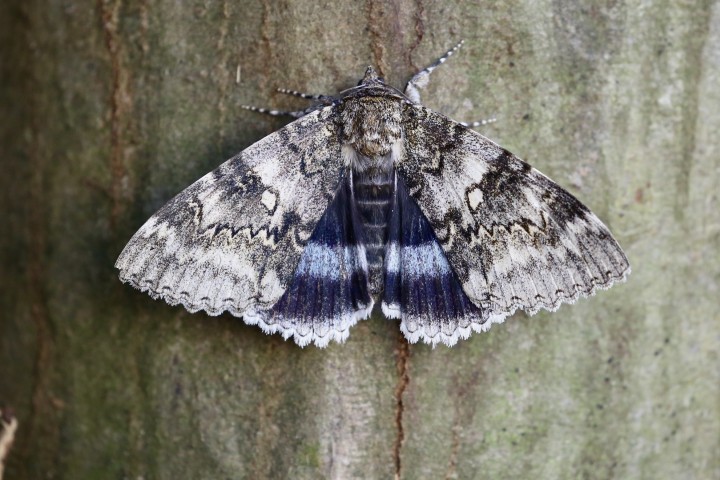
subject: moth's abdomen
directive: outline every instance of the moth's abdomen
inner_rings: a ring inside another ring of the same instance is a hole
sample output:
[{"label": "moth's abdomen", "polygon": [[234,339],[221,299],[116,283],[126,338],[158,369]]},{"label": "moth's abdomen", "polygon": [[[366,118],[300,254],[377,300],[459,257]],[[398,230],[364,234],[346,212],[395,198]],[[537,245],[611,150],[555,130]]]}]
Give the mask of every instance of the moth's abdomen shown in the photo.
[{"label": "moth's abdomen", "polygon": [[387,238],[387,222],[394,185],[392,172],[387,173],[357,174],[353,176],[354,197],[360,217],[360,221],[364,232],[363,238],[366,251],[370,281],[370,291],[374,296],[383,290],[383,268],[386,242]]}]

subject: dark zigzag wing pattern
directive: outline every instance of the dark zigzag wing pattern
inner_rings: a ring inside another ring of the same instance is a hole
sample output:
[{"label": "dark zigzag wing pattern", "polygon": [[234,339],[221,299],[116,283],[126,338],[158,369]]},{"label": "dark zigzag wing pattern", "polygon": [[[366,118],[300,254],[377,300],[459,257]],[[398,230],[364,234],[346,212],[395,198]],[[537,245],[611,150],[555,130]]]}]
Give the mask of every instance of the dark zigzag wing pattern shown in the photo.
[{"label": "dark zigzag wing pattern", "polygon": [[251,318],[245,320],[251,323],[257,323],[268,333],[281,332],[286,339],[292,336],[299,345],[304,346],[312,342],[322,348],[331,340],[343,342],[349,334],[349,330],[357,321],[368,317],[373,307],[373,301],[369,292],[367,259],[350,182],[345,175],[334,199],[318,223],[301,256],[291,282],[280,300],[268,311],[259,312]]},{"label": "dark zigzag wing pattern", "polygon": [[499,322],[519,308],[531,314],[542,308],[555,311],[562,302],[573,302],[582,295],[593,295],[598,288],[607,289],[615,282],[624,280],[631,268],[620,247],[602,222],[576,198],[529,165],[481,135],[420,105],[408,105],[404,112],[406,156],[395,165],[435,233],[466,294],[477,305],[490,311],[490,322]]},{"label": "dark zigzag wing pattern", "polygon": [[255,311],[270,309],[280,298],[291,281],[304,247],[336,191],[343,167],[335,118],[337,114],[335,107],[327,107],[311,113],[262,139],[203,177],[176,196],[147,221],[128,243],[116,262],[122,280],[172,305],[181,304],[191,312],[202,310],[213,316],[228,311],[236,316],[252,315]]},{"label": "dark zigzag wing pattern", "polygon": [[429,223],[409,194],[403,180],[397,176],[388,226],[388,239],[385,258],[385,287],[382,309],[387,318],[401,318],[401,330],[411,344],[420,340],[433,345],[441,342],[453,346],[459,338],[467,338],[473,330],[484,331],[487,327],[488,314],[476,306],[468,299],[435,236]]}]

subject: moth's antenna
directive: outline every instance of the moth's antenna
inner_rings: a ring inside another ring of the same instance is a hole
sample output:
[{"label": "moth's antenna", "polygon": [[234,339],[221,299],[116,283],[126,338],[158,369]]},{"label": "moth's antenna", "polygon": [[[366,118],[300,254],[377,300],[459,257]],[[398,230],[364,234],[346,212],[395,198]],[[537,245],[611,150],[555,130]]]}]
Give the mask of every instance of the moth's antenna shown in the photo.
[{"label": "moth's antenna", "polygon": [[469,128],[473,128],[486,125],[491,123],[495,123],[497,121],[496,117],[491,117],[491,118],[479,120],[480,121],[466,122],[458,122],[462,125]]},{"label": "moth's antenna", "polygon": [[420,95],[419,90],[425,88],[429,82],[429,76],[437,67],[441,65],[458,50],[463,46],[465,40],[461,40],[456,46],[449,50],[432,64],[414,75],[408,83],[405,90],[405,95],[412,101],[416,103],[420,103]]},{"label": "moth's antenna", "polygon": [[240,105],[241,108],[248,110],[273,116],[290,116],[294,118],[299,118],[303,116],[307,113],[309,113],[305,110],[297,111],[282,111],[271,109],[267,109],[260,107],[251,106],[245,105]]},{"label": "moth's antenna", "polygon": [[313,100],[317,101],[321,100],[326,96],[322,95],[318,95],[299,92],[298,91],[281,88],[277,88],[277,92],[309,100]]},{"label": "moth's antenna", "polygon": [[[244,109],[274,116],[290,116],[294,118],[299,118],[309,113],[317,108],[317,104],[300,111],[282,111],[271,109],[267,109],[260,107],[241,105]],[[333,101],[332,97],[325,95],[320,95],[310,94],[282,88],[278,88],[277,92],[301,98],[318,102],[323,105],[330,105]]]}]

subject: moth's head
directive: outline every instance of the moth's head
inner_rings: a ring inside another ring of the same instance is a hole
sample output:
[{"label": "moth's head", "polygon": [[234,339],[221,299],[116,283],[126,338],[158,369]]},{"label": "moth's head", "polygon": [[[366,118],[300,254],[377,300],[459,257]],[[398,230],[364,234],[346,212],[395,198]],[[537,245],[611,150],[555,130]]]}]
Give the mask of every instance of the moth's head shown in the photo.
[{"label": "moth's head", "polygon": [[380,77],[372,66],[368,66],[363,77],[358,84],[358,86],[363,85],[368,85],[373,84],[384,83],[383,78]]}]

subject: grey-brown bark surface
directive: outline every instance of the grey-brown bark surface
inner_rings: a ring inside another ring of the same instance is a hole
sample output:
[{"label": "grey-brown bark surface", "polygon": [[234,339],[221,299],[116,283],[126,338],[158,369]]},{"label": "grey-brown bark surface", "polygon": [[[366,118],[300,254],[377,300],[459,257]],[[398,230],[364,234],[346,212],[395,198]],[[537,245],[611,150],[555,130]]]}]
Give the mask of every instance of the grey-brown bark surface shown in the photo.
[{"label": "grey-brown bark surface", "polygon": [[[316,2],[185,2],[184,1],[4,2],[0,5],[1,142],[4,172],[0,188],[2,270],[0,278],[0,401],[13,407],[21,424],[6,469],[7,478],[399,478],[710,478],[720,476],[720,205],[720,5],[716,2],[510,2],[481,4],[413,1],[320,4]],[[171,196],[228,157],[282,125],[282,121],[240,110],[241,103],[292,109],[302,104],[274,92],[276,86],[329,94],[356,83],[367,64],[374,64],[397,86],[461,38],[468,42],[462,52],[436,73],[423,101],[430,107],[464,121],[495,115],[500,122],[481,130],[571,190],[607,223],[627,252],[634,269],[628,283],[553,313],[515,317],[450,349],[403,344],[396,323],[376,317],[353,328],[347,344],[302,349],[229,316],[211,318],[157,302],[119,282],[111,265],[130,235]]]}]

